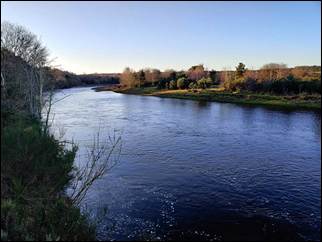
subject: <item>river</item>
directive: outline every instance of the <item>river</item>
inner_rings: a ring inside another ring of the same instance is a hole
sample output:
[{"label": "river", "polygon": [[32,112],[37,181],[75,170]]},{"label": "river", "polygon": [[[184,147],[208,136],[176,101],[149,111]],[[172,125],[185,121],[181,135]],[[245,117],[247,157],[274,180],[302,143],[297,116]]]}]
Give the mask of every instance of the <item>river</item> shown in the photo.
[{"label": "river", "polygon": [[[182,239],[211,240],[268,240],[287,239],[319,240],[321,216],[321,114],[311,111],[274,110],[261,107],[251,107],[227,103],[205,102],[120,94],[112,92],[96,92],[86,87],[61,90],[55,93],[55,100],[68,96],[54,105],[52,112],[54,118],[52,129],[57,136],[59,130],[65,129],[64,139],[76,141],[81,151],[92,142],[93,136],[99,129],[102,137],[115,133],[122,136],[122,150],[118,164],[101,179],[92,186],[83,203],[94,218],[98,216],[100,220],[97,226],[97,237],[101,240]],[[99,215],[102,209],[107,210],[103,217]],[[80,155],[77,162],[81,162],[84,157]]]}]

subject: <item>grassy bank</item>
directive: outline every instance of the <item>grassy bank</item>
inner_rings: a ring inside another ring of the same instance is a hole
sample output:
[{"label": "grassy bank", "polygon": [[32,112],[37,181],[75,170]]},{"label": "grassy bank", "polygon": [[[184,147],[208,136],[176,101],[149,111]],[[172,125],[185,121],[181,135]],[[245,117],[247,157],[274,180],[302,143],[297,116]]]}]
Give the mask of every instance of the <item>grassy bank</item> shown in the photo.
[{"label": "grassy bank", "polygon": [[62,143],[57,140],[51,135],[43,131],[42,124],[38,121],[27,116],[18,114],[14,114],[8,115],[1,113],[1,240],[28,241],[36,240],[51,241],[61,240],[66,241],[74,240],[81,241],[95,239],[95,234],[94,227],[89,224],[84,216],[80,213],[80,209],[73,205],[69,197],[64,193],[72,178],[71,173],[73,165],[76,149],[67,150]]},{"label": "grassy bank", "polygon": [[[112,90],[119,93],[140,95],[155,96],[167,98],[187,99],[191,100],[206,101],[210,101],[230,103],[244,104],[251,105],[261,105],[275,107],[289,108],[312,109],[318,110],[321,109],[321,95],[292,95],[282,96],[266,94],[262,94],[246,92],[227,92],[219,88],[200,89],[190,90],[159,90],[154,87],[148,87],[146,88],[142,88],[122,89],[118,88],[114,89],[109,88],[108,90]],[[103,91],[108,89],[101,88],[99,91]]]}]

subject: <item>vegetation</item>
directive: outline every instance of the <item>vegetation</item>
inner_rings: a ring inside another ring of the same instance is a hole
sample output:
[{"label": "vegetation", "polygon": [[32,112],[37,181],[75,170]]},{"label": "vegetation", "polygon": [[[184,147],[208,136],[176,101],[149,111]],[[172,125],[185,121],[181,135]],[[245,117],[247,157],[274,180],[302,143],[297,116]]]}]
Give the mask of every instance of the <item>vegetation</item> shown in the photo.
[{"label": "vegetation", "polygon": [[[236,69],[236,77],[232,79],[223,80],[222,85],[226,90],[231,91],[250,91],[260,93],[267,93],[281,95],[301,94],[299,93],[308,94],[321,93],[321,84],[320,71],[311,73],[310,74],[301,72],[301,68],[287,69],[285,64],[275,64],[271,63],[271,64],[264,65],[262,69],[257,71],[246,71],[243,67],[239,65]],[[313,67],[311,70],[316,68]],[[319,74],[318,76],[315,74]]]},{"label": "vegetation", "polygon": [[245,64],[241,63],[239,63],[239,64],[236,68],[236,77],[243,77],[243,76],[246,71],[246,69]]},{"label": "vegetation", "polygon": [[20,26],[13,25],[7,22],[3,22],[1,25],[1,93],[5,98],[3,101],[5,105],[1,109],[6,108],[13,110],[22,110],[39,119],[41,114],[42,99],[39,97],[42,95],[44,83],[44,70],[42,67],[46,64],[48,53],[45,47],[43,47],[36,36]]},{"label": "vegetation", "polygon": [[27,116],[23,116],[17,114],[2,118],[1,141],[1,240],[91,240],[95,238],[95,231],[93,226],[89,224],[85,217],[80,213],[79,208],[74,206],[69,198],[64,192],[65,188],[70,184],[73,178],[71,175],[76,149],[75,145],[71,150],[65,149],[64,145],[52,136],[43,132],[42,126],[40,122]]},{"label": "vegetation", "polygon": [[271,107],[287,108],[314,109],[321,109],[321,97],[319,94],[307,95],[295,95],[285,96],[266,94],[258,94],[251,92],[233,92],[225,91],[221,88],[198,89],[172,90],[160,90],[155,87],[149,87],[145,88],[119,89],[114,91],[126,94],[145,95],[152,96],[156,96],[164,98],[172,98],[193,100],[200,101],[212,101],[230,103],[253,105],[259,105]]},{"label": "vegetation", "polygon": [[187,86],[187,79],[184,77],[182,77],[178,79],[177,82],[177,88],[180,89],[185,89]]},{"label": "vegetation", "polygon": [[197,87],[200,88],[204,89],[208,88],[212,85],[212,81],[211,78],[207,77],[209,78],[202,77],[204,78],[199,79],[197,82]]},{"label": "vegetation", "polygon": [[56,89],[71,88],[71,87],[91,85],[101,85],[118,84],[119,82],[119,74],[115,73],[107,74],[86,74],[78,75],[67,71],[63,71],[59,69],[55,68],[51,68],[47,67],[46,70],[48,82],[47,82],[50,86],[55,88]]},{"label": "vegetation", "polygon": [[[177,72],[173,70],[169,70],[162,72],[155,69],[147,69],[136,72],[130,68],[126,68],[120,77],[120,82],[123,88],[129,88],[155,86],[159,89],[191,89],[200,88],[204,89],[220,85],[227,91],[239,91],[243,90],[260,93],[266,93],[282,95],[289,95],[303,93],[321,93],[321,68],[317,66],[307,67],[309,66],[302,67],[286,68],[286,64],[276,64],[272,63],[265,65],[259,70],[248,70],[244,63],[239,63],[235,71],[221,71],[207,70],[201,65],[193,66],[187,71],[181,71]],[[155,76],[150,74],[155,72]]]},{"label": "vegetation", "polygon": [[[114,136],[110,143],[102,144],[97,135],[83,167],[75,167],[74,162],[77,150],[77,145],[56,138],[49,131],[49,116],[52,104],[53,89],[87,85],[117,84],[117,91],[130,94],[151,95],[162,97],[207,101],[228,102],[244,104],[317,109],[321,109],[321,66],[298,66],[290,69],[284,63],[270,63],[257,70],[251,70],[241,61],[234,70],[209,70],[202,64],[195,65],[186,70],[177,71],[172,69],[162,71],[154,68],[147,68],[136,71],[128,67],[121,73],[89,74],[79,75],[52,67],[48,58],[48,50],[35,35],[21,26],[2,21],[1,28],[1,240],[95,240],[95,225],[80,211],[80,206],[90,186],[116,164],[117,159],[111,159],[116,151],[121,139]],[[44,97],[43,92],[49,95]]]},{"label": "vegetation", "polygon": [[[143,75],[144,71],[140,71],[140,81],[138,81],[138,73],[128,67],[121,75],[121,85],[113,90],[125,93],[155,95],[166,97],[187,98],[191,99],[215,101],[267,105],[310,108],[321,108],[321,66],[300,66],[288,69],[284,63],[271,63],[264,65],[260,70],[250,70],[246,68],[245,64],[239,63],[235,71],[223,71],[207,70],[201,65],[192,66],[188,71],[180,71],[168,70],[163,72],[157,71],[158,75],[154,76],[153,81],[147,74]],[[175,92],[166,90],[178,90],[186,90],[185,92],[179,91]],[[204,92],[199,89],[206,89]]]},{"label": "vegetation", "polygon": [[[95,228],[80,211],[79,206],[93,182],[114,166],[117,159],[113,155],[117,150],[120,139],[114,136],[110,143],[102,143],[97,137],[94,141],[87,160],[84,167],[74,167],[74,160],[77,148],[74,144],[58,140],[49,133],[49,124],[48,119],[52,103],[52,89],[56,87],[50,81],[48,70],[47,50],[41,43],[38,38],[23,27],[4,22],[1,29],[1,240],[79,240],[83,241],[95,239]],[[45,89],[49,91],[47,99],[42,95]],[[72,190],[69,194],[65,191],[67,187]]]}]

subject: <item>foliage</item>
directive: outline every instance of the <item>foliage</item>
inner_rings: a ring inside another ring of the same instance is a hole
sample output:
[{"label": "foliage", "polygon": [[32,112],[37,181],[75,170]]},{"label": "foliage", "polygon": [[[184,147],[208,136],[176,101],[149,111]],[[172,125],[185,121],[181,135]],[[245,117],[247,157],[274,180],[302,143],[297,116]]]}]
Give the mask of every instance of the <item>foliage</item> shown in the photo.
[{"label": "foliage", "polygon": [[223,85],[224,89],[230,91],[239,91],[244,90],[256,92],[260,92],[276,94],[283,95],[305,93],[312,94],[317,93],[321,93],[321,80],[302,81],[294,78],[291,74],[289,76],[282,78],[274,80],[264,81],[259,82],[258,80],[249,77],[243,78],[238,78],[224,82]]},{"label": "foliage", "polygon": [[190,82],[189,87],[189,89],[196,89],[198,87],[196,82]]},{"label": "foliage", "polygon": [[182,77],[178,79],[177,82],[177,88],[180,89],[185,89],[187,86],[187,79],[183,77]]},{"label": "foliage", "polygon": [[56,240],[90,240],[94,239],[94,229],[80,212],[78,208],[74,207],[70,200],[63,192],[72,179],[71,173],[76,150],[75,146],[68,150],[52,136],[43,132],[39,121],[24,116],[12,115],[6,121],[1,133],[1,229],[6,240],[47,240],[50,238]]},{"label": "foliage", "polygon": [[241,63],[240,62],[236,68],[236,76],[239,77],[243,77],[244,73],[246,72],[246,68],[245,64]]},{"label": "foliage", "polygon": [[177,74],[175,70],[169,69],[170,70],[165,70],[165,71],[161,73],[161,79],[162,79],[169,82],[172,80],[175,80],[177,78]]},{"label": "foliage", "polygon": [[190,79],[192,81],[196,81],[202,78],[207,76],[207,74],[203,65],[201,63],[200,65],[192,66],[187,72],[188,79]]},{"label": "foliage", "polygon": [[141,87],[141,85],[144,85],[145,79],[145,72],[142,70],[140,70],[137,75],[138,82],[138,86]]},{"label": "foliage", "polygon": [[131,88],[136,87],[138,83],[138,80],[137,75],[133,70],[128,67],[127,68],[126,67],[120,77],[120,83],[124,86]]},{"label": "foliage", "polygon": [[158,90],[159,89],[163,89],[168,88],[168,81],[164,80],[160,80],[157,85]]},{"label": "foliage", "polygon": [[197,85],[199,89],[200,88],[204,89],[208,88],[212,85],[212,81],[211,78],[201,78],[201,79],[197,81]]},{"label": "foliage", "polygon": [[218,85],[219,83],[218,73],[214,70],[210,70],[209,73],[209,78],[211,78],[213,84]]},{"label": "foliage", "polygon": [[[220,85],[229,91],[241,91],[243,90],[255,92],[265,92],[285,95],[295,93],[320,93],[321,67],[317,66],[301,66],[292,68],[288,68],[285,64],[270,63],[265,65],[259,70],[250,70],[246,68],[245,64],[239,63],[235,71],[227,70],[222,71],[206,70],[203,65],[197,65],[193,66],[186,71],[180,71],[168,70],[161,72],[155,69],[146,69],[136,72],[128,68],[127,73],[131,73],[128,83],[122,82],[126,88],[141,87],[151,87],[155,86],[159,89],[192,89],[196,88],[205,89],[215,85]],[[152,77],[152,71],[156,74]],[[141,75],[141,80],[137,79]]]},{"label": "foliage", "polygon": [[159,82],[161,78],[161,74],[160,70],[156,69],[146,68],[144,71],[145,77],[145,81],[144,86],[145,86],[149,85],[154,86]]},{"label": "foliage", "polygon": [[[263,93],[255,93],[246,91],[238,92],[233,92],[215,89],[189,90],[173,90],[161,91],[154,88],[137,88],[133,89],[121,90],[122,93],[142,95],[150,95],[167,98],[173,98],[193,100],[204,101],[212,101],[230,103],[235,103],[251,105],[262,105],[275,107],[288,108],[312,109],[319,110],[321,109],[321,94],[311,94],[289,95],[286,96]],[[189,85],[195,85],[192,81]]]},{"label": "foliage", "polygon": [[[41,121],[41,111],[45,104],[51,106],[52,91],[50,94],[49,103],[43,98],[43,86],[48,84],[48,68],[44,66],[46,59],[45,50],[35,36],[22,27],[8,24],[2,30],[1,42],[1,240],[92,240],[96,238],[94,228],[80,212],[78,205],[93,182],[100,177],[110,168],[109,161],[115,146],[107,153],[106,146],[97,143],[89,153],[89,159],[84,169],[79,170],[73,166],[75,155],[77,148],[72,144],[70,149],[65,148],[66,143],[57,140],[48,133],[48,120],[45,116],[45,125]],[[75,183],[75,179],[86,181],[75,188],[75,196],[68,197],[65,192],[66,188]],[[69,75],[64,72],[65,78]]]},{"label": "foliage", "polygon": [[223,87],[225,88],[225,90],[233,91],[242,90],[248,89],[246,88],[250,86],[253,79],[249,78],[245,78],[241,77],[240,78],[236,78],[232,80],[226,81],[223,83]]},{"label": "foliage", "polygon": [[169,83],[169,89],[177,89],[177,84],[176,80],[171,80]]},{"label": "foliage", "polygon": [[280,94],[293,94],[306,93],[310,94],[317,93],[321,93],[321,80],[317,80],[307,81],[296,80],[293,76],[290,75],[290,76],[276,80],[271,81],[262,83],[259,86],[259,91],[267,92],[271,93]]}]

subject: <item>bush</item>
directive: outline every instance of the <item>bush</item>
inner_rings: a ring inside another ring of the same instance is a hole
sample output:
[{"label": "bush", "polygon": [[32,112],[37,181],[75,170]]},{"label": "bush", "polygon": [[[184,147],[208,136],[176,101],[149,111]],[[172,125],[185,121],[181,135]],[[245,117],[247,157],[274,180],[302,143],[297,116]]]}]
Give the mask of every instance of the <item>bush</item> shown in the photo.
[{"label": "bush", "polygon": [[85,218],[77,207],[74,207],[70,200],[64,193],[66,187],[72,179],[71,172],[73,168],[73,163],[76,151],[76,147],[67,150],[62,143],[56,140],[53,136],[43,132],[39,121],[25,117],[12,116],[3,124],[1,136],[1,239],[10,240],[46,240],[50,239],[69,240],[90,240],[95,239],[95,232],[93,227],[89,225]]},{"label": "bush", "polygon": [[296,79],[295,80],[293,76],[288,76],[288,77],[277,80],[264,82],[261,86],[262,86],[261,91],[273,93],[278,94],[296,94],[303,93],[303,92],[311,94],[316,93],[321,93],[321,80],[307,81],[301,81]]},{"label": "bush", "polygon": [[197,84],[194,82],[190,82],[189,87],[191,89],[196,89],[197,88]]},{"label": "bush", "polygon": [[168,89],[169,87],[169,81],[165,79],[162,79],[158,82],[157,87],[159,89]]},{"label": "bush", "polygon": [[177,85],[178,89],[185,89],[187,86],[187,79],[183,77],[181,79],[180,77],[177,81]]},{"label": "bush", "polygon": [[226,89],[224,90],[231,91],[235,91],[239,89],[243,84],[242,83],[244,82],[244,78],[239,78],[231,80],[225,80],[223,83],[223,87]]},{"label": "bush", "polygon": [[172,90],[177,89],[177,84],[176,80],[171,80],[169,84],[169,89],[174,89]]},{"label": "bush", "polygon": [[232,80],[228,80],[222,83],[225,90],[232,91],[244,90],[248,91],[259,92],[265,92],[269,93],[282,95],[295,94],[303,93],[303,92],[311,94],[316,93],[321,93],[321,80],[302,81],[294,78],[291,74],[286,77],[274,80],[268,80],[259,82],[259,81],[255,79],[250,77],[242,78],[237,78]]},{"label": "bush", "polygon": [[212,85],[212,81],[211,78],[206,78],[204,77],[197,81],[197,86],[200,88],[204,89],[208,88]]}]

